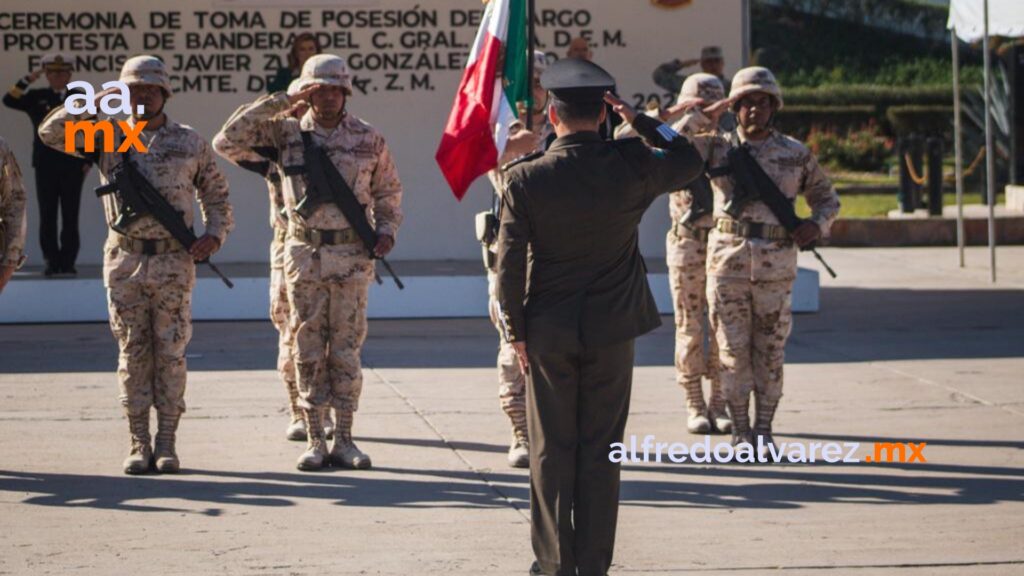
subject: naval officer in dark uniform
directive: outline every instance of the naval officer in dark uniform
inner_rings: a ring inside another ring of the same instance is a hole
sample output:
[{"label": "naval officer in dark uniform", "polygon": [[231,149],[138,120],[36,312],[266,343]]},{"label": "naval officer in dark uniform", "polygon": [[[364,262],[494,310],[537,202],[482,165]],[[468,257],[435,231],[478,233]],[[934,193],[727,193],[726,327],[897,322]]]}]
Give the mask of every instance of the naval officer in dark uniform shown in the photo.
[{"label": "naval officer in dark uniform", "polygon": [[[61,107],[70,95],[83,93],[77,89],[69,91],[66,86],[71,80],[73,69],[71,57],[61,54],[46,54],[41,61],[41,68],[20,79],[2,99],[4,106],[27,113],[33,126],[33,141],[32,164],[35,169],[35,182],[39,208],[39,239],[46,265],[44,273],[47,277],[77,274],[76,263],[80,245],[79,215],[82,187],[91,162],[53,149],[43,144],[38,134],[38,127],[53,108]],[[44,73],[47,79],[48,87],[28,89]]]},{"label": "naval officer in dark uniform", "polygon": [[[700,173],[704,161],[687,140],[659,122],[636,112],[608,92],[615,80],[599,66],[583,60],[569,59],[553,63],[540,79],[551,95],[549,118],[558,137],[545,152],[530,155],[508,166],[498,245],[498,300],[505,337],[513,344],[527,377],[527,413],[530,456],[532,539],[536,560],[530,574],[604,576],[611,564],[617,517],[620,466],[608,460],[611,444],[622,440],[628,412],[634,357],[634,339],[660,325],[660,318],[646,279],[646,269],[638,247],[638,226],[645,211],[660,194],[683,188]],[[606,101],[656,149],[637,139],[604,142],[597,132],[607,113]]]}]

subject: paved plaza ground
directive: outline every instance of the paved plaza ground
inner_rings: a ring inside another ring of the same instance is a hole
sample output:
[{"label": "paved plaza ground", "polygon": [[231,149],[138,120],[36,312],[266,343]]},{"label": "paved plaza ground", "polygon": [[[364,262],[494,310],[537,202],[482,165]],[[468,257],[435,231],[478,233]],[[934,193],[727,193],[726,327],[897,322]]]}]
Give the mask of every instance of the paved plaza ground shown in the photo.
[{"label": "paved plaza ground", "polygon": [[[0,326],[0,574],[293,574],[484,575],[525,574],[530,562],[527,474],[504,464],[510,431],[498,405],[494,355],[497,335],[486,320],[373,320],[364,353],[365,383],[355,434],[376,465],[371,471],[296,472],[294,463],[303,445],[285,441],[285,394],[274,370],[276,337],[269,322],[198,323],[189,353],[190,381],[178,448],[185,470],[178,476],[124,477],[119,468],[127,448],[127,425],[116,400],[116,348],[105,324]],[[968,250],[968,269],[957,269],[955,249],[825,249],[840,278],[822,276],[821,313],[798,316],[787,351],[785,395],[777,419],[778,441],[860,442],[862,458],[875,440],[925,442],[926,463],[728,465],[641,463],[625,465],[614,574],[894,574],[1024,574],[1024,247],[1000,248],[1000,281],[989,284],[985,249]],[[701,439],[686,433],[682,392],[673,381],[671,317],[661,329],[639,340],[628,435],[654,435],[661,442],[694,442]]]}]

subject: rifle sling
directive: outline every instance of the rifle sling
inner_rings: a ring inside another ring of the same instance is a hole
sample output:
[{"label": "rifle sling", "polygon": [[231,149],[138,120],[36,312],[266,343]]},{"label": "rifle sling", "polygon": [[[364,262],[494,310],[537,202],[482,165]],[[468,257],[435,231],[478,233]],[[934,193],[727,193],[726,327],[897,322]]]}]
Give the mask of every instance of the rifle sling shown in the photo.
[{"label": "rifle sling", "polygon": [[352,189],[330,159],[323,147],[314,143],[311,132],[301,131],[306,163],[305,168],[310,185],[329,196],[361,239],[368,250],[372,252],[377,243],[377,234],[370,225],[364,208],[358,201]]}]

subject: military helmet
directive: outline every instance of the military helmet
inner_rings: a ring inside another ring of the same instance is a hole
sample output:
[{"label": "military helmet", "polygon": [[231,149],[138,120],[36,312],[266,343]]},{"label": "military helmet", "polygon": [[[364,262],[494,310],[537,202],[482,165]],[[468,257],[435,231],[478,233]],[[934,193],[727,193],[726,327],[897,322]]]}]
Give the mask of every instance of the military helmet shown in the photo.
[{"label": "military helmet", "polygon": [[141,55],[127,59],[122,67],[119,80],[129,86],[134,85],[151,85],[159,87],[165,92],[165,98],[170,98],[172,90],[166,68],[162,60],[152,55]]},{"label": "military helmet", "polygon": [[712,74],[704,73],[696,73],[687,77],[682,86],[677,99],[677,103],[681,103],[686,100],[693,98],[700,98],[709,103],[721,100],[725,97],[724,87],[720,79]]},{"label": "military helmet", "polygon": [[743,96],[756,92],[764,92],[772,96],[776,102],[776,110],[781,110],[783,106],[782,91],[772,72],[766,68],[757,66],[740,69],[733,78],[729,96],[734,102],[734,107]]},{"label": "military helmet", "polygon": [[320,54],[310,57],[304,64],[296,88],[298,93],[312,85],[324,85],[341,87],[348,96],[352,93],[352,83],[350,71],[345,60],[340,56],[328,54]]}]

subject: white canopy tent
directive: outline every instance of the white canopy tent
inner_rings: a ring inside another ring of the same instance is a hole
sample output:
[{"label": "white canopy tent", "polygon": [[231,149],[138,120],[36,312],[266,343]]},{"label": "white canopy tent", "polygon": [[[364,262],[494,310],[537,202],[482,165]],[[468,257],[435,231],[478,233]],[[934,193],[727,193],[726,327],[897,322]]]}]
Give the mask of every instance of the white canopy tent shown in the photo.
[{"label": "white canopy tent", "polygon": [[958,37],[968,43],[983,39],[984,61],[985,134],[987,196],[988,200],[988,233],[990,257],[990,275],[992,282],[996,282],[995,235],[995,220],[994,211],[996,195],[994,177],[994,153],[991,108],[991,69],[989,40],[990,36],[1017,37],[1024,36],[1024,0],[950,0],[950,13],[947,26],[951,32],[953,70],[956,192],[957,200],[957,233],[960,267],[964,266],[963,178],[961,139],[962,133],[960,102]]}]

